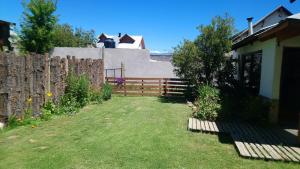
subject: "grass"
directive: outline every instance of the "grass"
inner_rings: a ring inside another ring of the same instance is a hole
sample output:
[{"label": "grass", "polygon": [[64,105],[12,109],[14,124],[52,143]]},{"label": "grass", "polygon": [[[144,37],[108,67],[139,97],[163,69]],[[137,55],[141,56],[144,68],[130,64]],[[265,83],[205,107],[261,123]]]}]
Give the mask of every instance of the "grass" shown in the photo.
[{"label": "grass", "polygon": [[0,133],[0,168],[6,168],[15,169],[28,168],[32,169],[51,168],[55,169],[62,168],[176,168],[273,168],[299,168],[299,164],[258,160],[250,160],[239,157],[229,137],[189,132],[186,128],[187,124],[187,119],[192,111],[185,104],[181,104],[174,101],[162,100],[155,97],[114,97],[110,100],[100,105],[91,105],[87,106],[74,116],[59,116],[52,120],[42,123],[36,128],[31,128],[31,126],[24,126],[20,127]]}]

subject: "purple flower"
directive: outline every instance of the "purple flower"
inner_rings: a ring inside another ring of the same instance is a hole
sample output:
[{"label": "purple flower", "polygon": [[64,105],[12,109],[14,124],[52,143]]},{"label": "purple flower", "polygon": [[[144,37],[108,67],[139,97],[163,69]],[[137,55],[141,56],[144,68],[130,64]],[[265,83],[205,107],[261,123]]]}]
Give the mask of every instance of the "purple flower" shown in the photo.
[{"label": "purple flower", "polygon": [[122,85],[123,84],[125,80],[121,77],[120,78],[116,78],[116,81],[114,81],[118,84],[116,85]]}]

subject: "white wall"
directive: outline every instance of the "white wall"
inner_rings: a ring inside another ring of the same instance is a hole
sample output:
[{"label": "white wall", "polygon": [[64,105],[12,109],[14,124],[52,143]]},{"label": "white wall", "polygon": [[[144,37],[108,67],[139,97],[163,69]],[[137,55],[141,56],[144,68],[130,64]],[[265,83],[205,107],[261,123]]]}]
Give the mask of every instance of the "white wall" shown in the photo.
[{"label": "white wall", "polygon": [[274,71],[275,65],[276,45],[276,39],[274,38],[263,42],[259,41],[240,48],[236,51],[238,55],[241,55],[262,50],[261,78],[260,83],[260,90],[259,94],[266,97],[271,98],[273,97],[273,91]]},{"label": "white wall", "polygon": [[76,56],[78,58],[86,58],[97,59],[101,59],[102,57],[102,49],[100,48],[87,48],[69,47],[56,47],[50,52],[50,56],[52,57],[56,56],[60,56],[62,58],[66,58],[68,55],[72,57],[72,56]]},{"label": "white wall", "polygon": [[128,77],[141,77],[170,78],[175,78],[176,76],[174,72],[173,73],[174,68],[170,61],[159,61],[153,60],[150,58],[150,54],[148,50],[146,49],[122,49],[112,48],[108,48],[104,50],[104,65],[105,69],[121,68],[121,63],[123,63],[125,68],[125,76]]},{"label": "white wall", "polygon": [[[109,69],[120,68],[122,62],[125,67],[125,73],[124,71],[126,77],[140,77],[175,78],[176,76],[174,72],[173,73],[174,68],[170,61],[159,61],[151,59],[149,51],[145,49],[129,49],[105,48],[103,54],[102,52],[102,48],[79,48],[59,47],[55,47],[50,56],[53,57],[55,56],[66,57],[69,55],[78,58],[88,58],[97,59],[102,58],[102,54],[104,59],[104,68]],[[120,74],[120,71],[115,73]]]},{"label": "white wall", "polygon": [[271,39],[263,42],[258,41],[252,44],[250,44],[241,48],[240,48],[236,51],[237,55],[241,55],[253,52],[260,50],[262,50],[262,67],[261,72],[260,91],[260,95],[273,99],[279,99],[280,91],[280,85],[281,67],[283,52],[284,47],[300,47],[300,36],[298,36],[283,41],[278,44],[276,38]]}]

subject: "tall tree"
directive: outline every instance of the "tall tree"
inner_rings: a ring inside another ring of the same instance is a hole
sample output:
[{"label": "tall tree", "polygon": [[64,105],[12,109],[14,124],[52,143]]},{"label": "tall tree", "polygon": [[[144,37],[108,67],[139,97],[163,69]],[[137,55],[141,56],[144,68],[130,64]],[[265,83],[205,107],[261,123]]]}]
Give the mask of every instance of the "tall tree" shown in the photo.
[{"label": "tall tree", "polygon": [[[225,54],[231,51],[231,47],[232,43],[230,38],[233,34],[234,28],[233,23],[233,19],[226,14],[225,17],[218,16],[213,18],[209,25],[200,25],[198,28],[200,34],[194,42],[189,42],[180,47],[175,49],[173,62],[176,68],[175,72],[180,76],[189,79],[194,79],[193,82],[197,84],[202,83],[213,83],[216,76],[224,64],[225,58]],[[182,63],[190,63],[187,65]],[[193,52],[197,50],[199,52]],[[195,45],[195,47],[191,46]]]},{"label": "tall tree", "polygon": [[68,24],[61,24],[63,25],[57,24],[54,29],[53,42],[53,46],[56,47],[86,47],[87,45],[91,45],[95,44],[95,32],[92,30],[87,30],[89,31],[84,30],[81,28],[77,28],[74,30],[72,26]]},{"label": "tall tree", "polygon": [[200,51],[203,53],[202,58],[204,66],[205,80],[208,83],[212,83],[214,76],[221,67],[225,60],[225,53],[231,52],[232,41],[231,43],[231,38],[233,34],[234,28],[233,23],[233,19],[226,14],[224,18],[220,16],[214,17],[211,22],[212,23],[206,26],[202,25],[198,27],[200,34],[197,38],[195,42]]},{"label": "tall tree", "polygon": [[28,52],[33,52],[41,54],[48,53],[52,46],[53,28],[57,21],[57,17],[53,14],[56,10],[56,1],[50,0],[30,0],[29,4],[23,3],[25,9],[23,13],[23,20],[21,24],[21,36],[20,34],[21,42],[21,49]]}]

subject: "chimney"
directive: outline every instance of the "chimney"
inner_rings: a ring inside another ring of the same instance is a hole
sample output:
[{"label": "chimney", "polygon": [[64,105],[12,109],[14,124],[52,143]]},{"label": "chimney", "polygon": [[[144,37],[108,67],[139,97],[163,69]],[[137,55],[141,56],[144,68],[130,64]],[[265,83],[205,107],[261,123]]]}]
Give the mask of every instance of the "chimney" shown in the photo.
[{"label": "chimney", "polygon": [[118,35],[119,39],[121,37],[121,33],[119,33]]},{"label": "chimney", "polygon": [[248,25],[249,28],[248,29],[248,35],[252,35],[253,33],[253,24],[252,23],[253,17],[249,17],[248,19],[247,17]]}]

